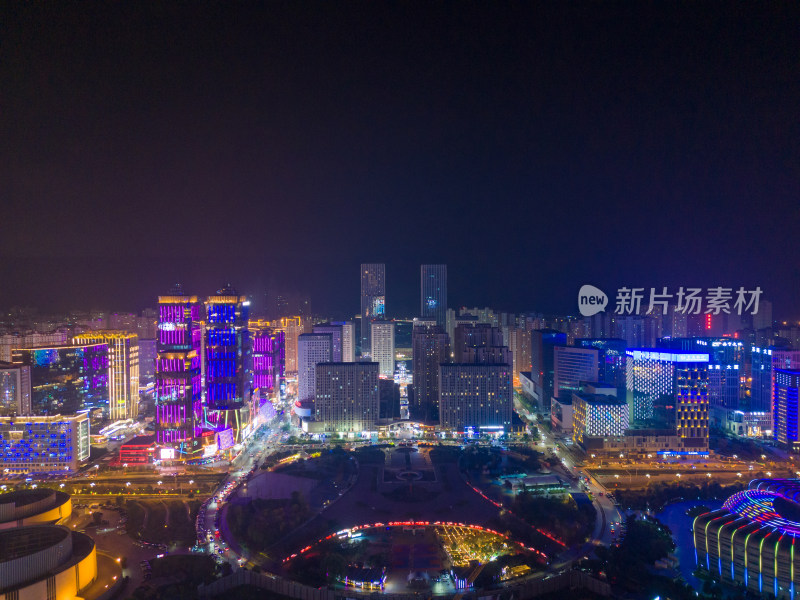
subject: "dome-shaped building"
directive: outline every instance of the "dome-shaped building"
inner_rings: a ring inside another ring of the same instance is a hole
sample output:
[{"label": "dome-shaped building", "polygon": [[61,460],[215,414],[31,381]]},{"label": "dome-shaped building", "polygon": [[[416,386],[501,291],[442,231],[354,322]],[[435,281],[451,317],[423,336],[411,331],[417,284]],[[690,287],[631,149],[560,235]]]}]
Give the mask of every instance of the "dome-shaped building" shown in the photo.
[{"label": "dome-shaped building", "polygon": [[35,524],[51,524],[60,523],[67,519],[72,513],[71,498],[69,494],[51,489],[41,488],[42,489],[23,490],[0,494],[0,530]]},{"label": "dome-shaped building", "polygon": [[779,598],[793,598],[800,589],[795,587],[800,575],[800,500],[800,479],[759,479],[751,482],[749,488],[733,495],[726,500],[721,509],[703,514],[694,519],[693,532],[697,563],[721,578],[723,582],[744,585],[747,589],[760,594],[772,594]]},{"label": "dome-shaped building", "polygon": [[45,525],[33,525],[0,531],[0,596],[20,600],[40,600],[46,598],[76,598],[94,583],[98,575],[95,542],[88,536],[61,526]]}]

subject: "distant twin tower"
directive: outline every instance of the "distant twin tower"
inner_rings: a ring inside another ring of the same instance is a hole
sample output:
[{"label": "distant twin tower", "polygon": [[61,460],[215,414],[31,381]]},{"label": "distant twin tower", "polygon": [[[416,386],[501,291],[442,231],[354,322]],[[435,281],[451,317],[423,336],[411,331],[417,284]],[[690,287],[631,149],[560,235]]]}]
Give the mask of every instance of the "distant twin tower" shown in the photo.
[{"label": "distant twin tower", "polygon": [[[447,306],[447,266],[443,264],[423,264],[420,271],[420,316],[424,319],[436,320],[437,325],[445,326]],[[361,264],[361,308],[362,322],[366,325],[374,321],[384,320],[386,316],[386,287],[385,264],[380,263]],[[362,325],[361,348],[371,348],[371,327]]]}]

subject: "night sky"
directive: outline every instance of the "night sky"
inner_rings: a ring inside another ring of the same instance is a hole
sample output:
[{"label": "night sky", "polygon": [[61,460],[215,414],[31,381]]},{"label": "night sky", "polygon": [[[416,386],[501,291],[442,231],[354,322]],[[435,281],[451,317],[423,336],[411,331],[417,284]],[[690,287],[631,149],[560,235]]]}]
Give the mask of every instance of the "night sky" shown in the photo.
[{"label": "night sky", "polygon": [[359,262],[387,262],[388,313],[412,315],[418,308],[420,262],[447,262],[450,276],[450,306],[491,305],[503,310],[575,312],[579,285],[590,282],[612,293],[619,286],[761,286],[780,315],[800,317],[800,4],[792,3],[703,3],[307,2],[277,3],[1,3],[0,21],[0,308],[27,303],[48,310],[75,308],[142,309],[177,281],[203,295],[229,281],[246,293],[261,295],[268,286],[306,290],[316,310],[350,315],[359,311]]}]

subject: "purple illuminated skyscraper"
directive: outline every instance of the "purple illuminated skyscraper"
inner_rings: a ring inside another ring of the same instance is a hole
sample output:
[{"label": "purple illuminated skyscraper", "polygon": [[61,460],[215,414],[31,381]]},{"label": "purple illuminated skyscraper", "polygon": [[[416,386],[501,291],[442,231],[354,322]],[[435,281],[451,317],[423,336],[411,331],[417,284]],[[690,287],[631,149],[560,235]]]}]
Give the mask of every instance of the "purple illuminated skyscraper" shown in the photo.
[{"label": "purple illuminated skyscraper", "polygon": [[158,443],[165,445],[162,459],[191,458],[194,438],[200,434],[201,401],[202,396],[201,379],[201,349],[202,333],[200,307],[197,297],[179,295],[159,296],[155,398],[156,402],[156,434]]}]

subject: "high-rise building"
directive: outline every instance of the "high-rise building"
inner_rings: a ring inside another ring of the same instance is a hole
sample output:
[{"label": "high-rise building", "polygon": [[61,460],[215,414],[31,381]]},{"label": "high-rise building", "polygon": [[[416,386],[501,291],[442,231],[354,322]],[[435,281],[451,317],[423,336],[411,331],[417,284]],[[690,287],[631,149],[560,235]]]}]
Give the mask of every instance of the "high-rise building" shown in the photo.
[{"label": "high-rise building", "polygon": [[140,387],[145,387],[155,381],[155,368],[157,356],[157,342],[156,338],[148,339],[139,338],[138,342],[139,352],[139,381]]},{"label": "high-rise building", "polygon": [[109,375],[108,389],[109,395],[109,417],[112,420],[135,419],[138,415],[140,375],[139,360],[139,347],[137,334],[124,331],[113,331],[106,330],[81,334],[72,339],[75,344],[107,343],[108,347]]},{"label": "high-rise building", "polygon": [[727,338],[678,338],[661,340],[660,347],[693,352],[709,353],[708,380],[709,401],[711,406],[733,410],[740,410],[740,400],[743,396],[741,382],[744,376],[745,366],[745,358],[744,345],[741,341]]},{"label": "high-rise building", "polygon": [[330,325],[341,326],[342,348],[342,362],[355,362],[356,352],[356,346],[357,342],[355,330],[355,324],[351,321],[333,321]]},{"label": "high-rise building", "polygon": [[625,340],[617,338],[583,338],[574,340],[578,347],[598,349],[598,377],[599,381],[609,384],[617,388],[617,394],[619,398],[625,398],[626,382],[626,354],[627,346]]},{"label": "high-rise building", "polygon": [[554,350],[554,396],[558,396],[563,392],[574,392],[580,390],[580,382],[598,382],[598,349],[590,348],[566,346],[556,346]]},{"label": "high-rise building", "polygon": [[315,393],[316,399],[314,407],[315,421],[322,423],[325,431],[355,433],[374,431],[379,417],[379,364],[374,362],[338,363],[318,363],[315,374]]},{"label": "high-rise building", "polygon": [[379,373],[382,378],[388,378],[393,379],[395,368],[395,326],[394,322],[388,321],[376,321],[371,322],[371,351],[370,356],[373,361],[379,363]]},{"label": "high-rise building", "polygon": [[0,469],[10,474],[41,473],[56,473],[75,472],[88,461],[90,450],[90,419],[84,411],[75,415],[36,416],[16,417],[0,417]]},{"label": "high-rise building", "polygon": [[450,362],[450,348],[449,337],[443,327],[435,325],[415,325],[412,334],[412,374],[414,403],[412,410],[426,420],[434,421],[438,419],[439,383],[439,365]]},{"label": "high-rise building", "polygon": [[285,375],[285,349],[284,344],[285,332],[264,327],[251,331],[252,337],[252,368],[253,390],[259,389],[263,397],[279,393],[280,384]]},{"label": "high-rise building", "polygon": [[753,326],[753,330],[768,329],[773,327],[773,319],[772,302],[765,300],[760,300],[758,310],[758,312],[752,316]]},{"label": "high-rise building", "polygon": [[[454,357],[454,362],[466,363],[473,362],[486,362],[478,357],[487,353],[491,353],[493,348],[507,348],[503,334],[502,329],[485,323],[471,323],[467,324],[458,324],[455,329],[455,337],[452,350]],[[506,362],[506,357],[511,365],[511,357],[503,356],[501,360],[495,362]]]},{"label": "high-rise building", "polygon": [[386,316],[386,309],[385,264],[379,263],[372,263],[368,264],[361,264],[361,348],[362,356],[371,350],[371,322],[375,320],[384,320]]},{"label": "high-rise building", "polygon": [[31,414],[31,367],[27,365],[21,365],[0,361],[0,416],[19,416]]},{"label": "high-rise building", "polygon": [[434,318],[440,327],[446,327],[447,299],[447,265],[443,264],[428,264],[426,265],[421,265],[421,308],[420,315],[424,318]]},{"label": "high-rise building", "polygon": [[331,348],[332,358],[331,362],[353,362],[343,360],[343,345],[344,333],[342,324],[328,323],[321,323],[313,326],[312,332],[316,334],[330,334],[332,346]]},{"label": "high-rise building", "polygon": [[201,374],[203,331],[201,321],[201,305],[196,296],[171,295],[158,297],[159,307],[156,370],[155,400],[156,404],[156,441],[166,446],[165,458],[192,458],[196,439],[200,434],[202,418],[202,379]]},{"label": "high-rise building", "polygon": [[628,349],[628,358],[628,391],[631,404],[632,420],[638,424],[649,424],[653,422],[659,427],[676,429],[684,451],[708,451],[708,375],[709,353],[672,351],[653,349]]},{"label": "high-rise building", "polygon": [[439,404],[440,428],[460,432],[470,428],[498,431],[503,430],[508,431],[511,425],[513,402],[513,391],[510,364],[482,364],[478,363],[466,364],[440,364],[439,383],[440,387]]},{"label": "high-rise building", "polygon": [[581,392],[574,392],[572,396],[573,430],[573,438],[575,443],[583,445],[585,437],[612,436],[622,436],[629,427],[629,407],[625,399],[605,394],[592,394]]},{"label": "high-rise building", "polygon": [[531,357],[532,363],[531,376],[534,388],[534,394],[542,407],[549,407],[554,393],[554,347],[566,345],[566,334],[553,329],[533,329],[531,333],[532,344]]},{"label": "high-rise building", "polygon": [[237,410],[245,406],[249,400],[251,391],[249,377],[251,354],[251,346],[248,328],[249,303],[245,296],[239,296],[235,290],[227,286],[205,300],[206,324],[204,339],[205,361],[205,384],[206,404],[209,411]]},{"label": "high-rise building", "polygon": [[315,380],[317,366],[322,363],[330,363],[332,358],[332,340],[330,334],[301,334],[298,338],[298,389],[297,398],[300,403],[314,401],[316,380]]},{"label": "high-rise building", "polygon": [[800,387],[800,370],[793,370],[774,368],[774,430],[775,440],[795,453],[800,450],[800,401],[798,397],[798,391]]},{"label": "high-rise building", "polygon": [[520,372],[531,372],[531,336],[530,331],[524,328],[514,327],[507,327],[508,332],[506,344],[511,350],[513,359],[513,380],[515,388],[520,386],[519,377]]},{"label": "high-rise building", "polygon": [[108,381],[109,371],[108,346],[105,342],[84,344],[16,349],[12,351],[12,363],[30,367],[31,383],[31,412],[35,415],[71,414],[84,410],[102,409],[104,414],[108,416]]}]

